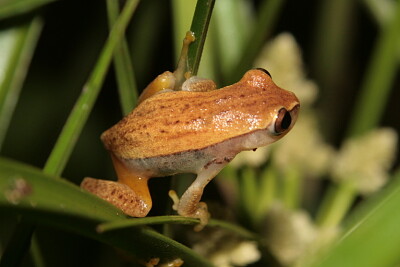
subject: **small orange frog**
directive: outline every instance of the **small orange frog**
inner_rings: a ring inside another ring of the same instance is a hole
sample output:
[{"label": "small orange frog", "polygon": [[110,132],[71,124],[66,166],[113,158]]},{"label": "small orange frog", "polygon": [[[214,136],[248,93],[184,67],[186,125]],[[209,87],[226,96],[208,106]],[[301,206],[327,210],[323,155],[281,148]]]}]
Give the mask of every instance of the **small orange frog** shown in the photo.
[{"label": "small orange frog", "polygon": [[217,90],[213,81],[191,77],[179,85],[178,92],[176,86],[179,82],[176,73],[166,72],[159,76],[147,87],[142,95],[140,104],[128,115],[101,135],[101,139],[111,156],[118,178],[118,182],[88,178],[83,179],[81,187],[97,195],[118,207],[125,213],[134,217],[145,217],[153,205],[147,183],[149,178],[167,176],[179,173],[197,173],[196,179],[180,198],[174,197],[175,201],[174,207],[181,216],[199,218],[201,225],[206,225],[209,217],[206,204],[200,201],[204,188],[239,152],[265,146],[283,137],[295,124],[300,106],[299,101],[294,94],[279,87],[273,82],[269,73],[263,69],[252,69],[245,73],[241,80],[236,83]]}]

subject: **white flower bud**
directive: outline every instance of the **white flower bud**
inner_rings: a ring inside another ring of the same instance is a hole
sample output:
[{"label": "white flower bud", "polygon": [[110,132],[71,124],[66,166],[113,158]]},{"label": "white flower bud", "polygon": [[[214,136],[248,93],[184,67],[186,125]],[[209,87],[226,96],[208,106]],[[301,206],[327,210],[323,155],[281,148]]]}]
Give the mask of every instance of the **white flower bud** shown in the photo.
[{"label": "white flower bud", "polygon": [[342,146],[332,167],[332,176],[335,181],[349,181],[353,183],[361,194],[369,194],[374,192],[381,188],[387,181],[388,177],[388,172],[394,161],[397,145],[397,134],[393,129],[387,128],[375,129],[359,137],[346,140]]}]

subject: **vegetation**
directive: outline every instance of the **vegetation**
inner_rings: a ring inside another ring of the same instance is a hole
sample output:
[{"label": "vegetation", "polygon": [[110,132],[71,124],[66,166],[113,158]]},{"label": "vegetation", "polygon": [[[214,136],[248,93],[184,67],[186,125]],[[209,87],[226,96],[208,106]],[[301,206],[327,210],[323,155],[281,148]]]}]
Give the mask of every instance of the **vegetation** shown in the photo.
[{"label": "vegetation", "polygon": [[[400,216],[396,209],[400,204],[400,173],[398,169],[397,138],[400,126],[398,100],[399,72],[400,2],[391,0],[338,1],[217,0],[190,1],[179,0],[163,1],[103,1],[7,0],[0,4],[0,266],[138,266],[160,262],[188,266],[371,266],[392,266],[400,263],[397,249],[400,244]],[[209,225],[199,233],[193,230],[198,220],[174,215],[167,192],[171,187],[181,193],[194,177],[186,175],[150,180],[150,186],[155,206],[147,218],[130,218],[108,203],[80,189],[78,184],[86,176],[109,179],[115,177],[110,160],[99,139],[99,135],[132,109],[141,90],[161,72],[175,68],[184,35],[189,28],[196,32],[197,42],[190,46],[189,63],[194,74],[215,80],[220,87],[236,82],[251,67],[267,68],[277,84],[296,93],[301,101],[301,113],[297,124],[289,135],[271,147],[241,154],[207,186],[204,198],[213,216]]]}]

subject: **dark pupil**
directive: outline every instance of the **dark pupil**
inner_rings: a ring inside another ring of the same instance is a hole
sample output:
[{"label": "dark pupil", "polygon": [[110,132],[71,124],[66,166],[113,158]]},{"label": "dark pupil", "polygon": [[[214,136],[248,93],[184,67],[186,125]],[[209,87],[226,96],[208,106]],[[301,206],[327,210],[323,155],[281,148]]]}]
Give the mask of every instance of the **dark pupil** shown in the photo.
[{"label": "dark pupil", "polygon": [[291,116],[289,112],[285,112],[285,114],[283,118],[282,119],[281,124],[281,128],[285,130],[289,128],[291,124]]}]

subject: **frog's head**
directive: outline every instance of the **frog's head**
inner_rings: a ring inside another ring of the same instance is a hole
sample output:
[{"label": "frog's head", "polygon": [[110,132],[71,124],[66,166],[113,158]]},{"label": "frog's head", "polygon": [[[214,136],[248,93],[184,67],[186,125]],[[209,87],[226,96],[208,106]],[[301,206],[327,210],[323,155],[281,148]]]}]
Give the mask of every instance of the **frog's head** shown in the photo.
[{"label": "frog's head", "polygon": [[262,117],[262,125],[258,128],[264,130],[264,134],[268,134],[269,138],[266,144],[271,143],[281,138],[289,132],[294,125],[297,119],[300,107],[300,103],[295,94],[279,87],[273,82],[271,75],[267,70],[261,68],[258,68],[247,71],[239,83],[245,83],[248,90],[253,91],[253,95],[257,95],[257,101],[254,102],[257,110],[259,110],[259,116]]}]

